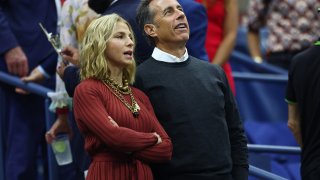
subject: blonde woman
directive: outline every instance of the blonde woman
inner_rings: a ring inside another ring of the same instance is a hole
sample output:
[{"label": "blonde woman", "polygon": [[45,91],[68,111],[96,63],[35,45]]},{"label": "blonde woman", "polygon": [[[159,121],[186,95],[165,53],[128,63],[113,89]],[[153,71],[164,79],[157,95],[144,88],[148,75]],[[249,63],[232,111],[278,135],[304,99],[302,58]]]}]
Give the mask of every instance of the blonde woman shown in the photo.
[{"label": "blonde woman", "polygon": [[136,67],[133,56],[134,46],[134,36],[131,28],[127,21],[115,14],[111,14],[99,18],[95,20],[89,25],[84,37],[80,51],[80,68],[81,83],[76,87],[74,98],[74,111],[77,124],[85,139],[85,148],[92,158],[92,162],[89,169],[87,179],[99,179],[106,180],[110,179],[125,180],[134,179],[145,180],[154,179],[148,163],[165,162],[171,160],[172,148],[171,141],[168,136],[159,123],[155,115],[151,104],[147,96],[141,91],[131,86],[134,80]]}]

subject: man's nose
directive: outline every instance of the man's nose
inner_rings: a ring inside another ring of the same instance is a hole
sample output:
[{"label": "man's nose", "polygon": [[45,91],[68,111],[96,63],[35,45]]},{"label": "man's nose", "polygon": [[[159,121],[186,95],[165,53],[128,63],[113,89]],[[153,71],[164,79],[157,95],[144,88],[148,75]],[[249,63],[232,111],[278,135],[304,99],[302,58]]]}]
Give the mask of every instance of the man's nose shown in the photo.
[{"label": "man's nose", "polygon": [[176,12],[177,10],[177,19],[181,19],[185,18],[185,15],[183,11],[177,9]]}]

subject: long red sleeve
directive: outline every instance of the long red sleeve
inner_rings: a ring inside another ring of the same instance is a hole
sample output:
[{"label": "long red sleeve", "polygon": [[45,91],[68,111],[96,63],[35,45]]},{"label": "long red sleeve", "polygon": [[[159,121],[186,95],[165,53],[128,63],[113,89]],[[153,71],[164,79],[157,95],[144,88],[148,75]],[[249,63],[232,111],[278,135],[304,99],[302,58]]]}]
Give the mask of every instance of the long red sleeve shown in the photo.
[{"label": "long red sleeve", "polygon": [[[74,97],[74,112],[76,120],[80,129],[84,134],[95,135],[100,140],[104,142],[110,148],[125,152],[130,152],[142,150],[153,145],[157,142],[157,138],[150,132],[139,132],[130,127],[131,121],[136,121],[127,107],[116,98],[103,84],[98,81],[92,80],[87,80],[80,83],[76,89]],[[108,116],[110,116],[118,123],[119,127],[112,125],[109,121]],[[126,126],[122,124],[128,124]]]}]

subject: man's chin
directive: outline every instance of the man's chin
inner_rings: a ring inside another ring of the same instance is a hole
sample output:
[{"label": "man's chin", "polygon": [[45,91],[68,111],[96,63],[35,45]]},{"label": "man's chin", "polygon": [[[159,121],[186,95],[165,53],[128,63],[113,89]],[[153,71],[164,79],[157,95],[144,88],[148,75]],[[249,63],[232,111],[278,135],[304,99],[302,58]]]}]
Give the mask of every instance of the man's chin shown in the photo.
[{"label": "man's chin", "polygon": [[185,35],[181,36],[181,39],[187,42],[189,39],[189,35]]}]

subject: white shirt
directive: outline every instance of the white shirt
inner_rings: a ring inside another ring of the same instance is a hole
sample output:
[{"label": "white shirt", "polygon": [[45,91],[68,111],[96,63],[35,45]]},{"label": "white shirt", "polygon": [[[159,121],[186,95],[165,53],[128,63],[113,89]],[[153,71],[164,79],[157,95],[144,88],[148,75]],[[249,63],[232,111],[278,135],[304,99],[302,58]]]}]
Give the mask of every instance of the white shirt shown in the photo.
[{"label": "white shirt", "polygon": [[169,63],[178,63],[186,61],[188,58],[189,57],[187,49],[186,50],[183,56],[181,57],[180,58],[165,52],[156,47],[155,47],[153,51],[152,56],[155,60],[160,61],[161,61]]}]

